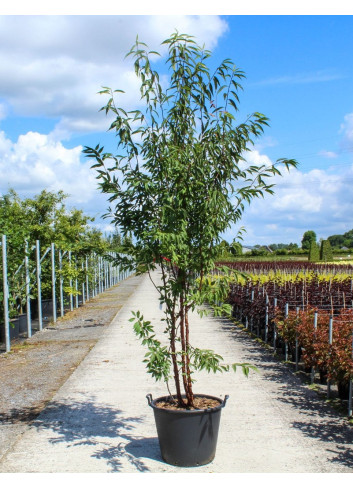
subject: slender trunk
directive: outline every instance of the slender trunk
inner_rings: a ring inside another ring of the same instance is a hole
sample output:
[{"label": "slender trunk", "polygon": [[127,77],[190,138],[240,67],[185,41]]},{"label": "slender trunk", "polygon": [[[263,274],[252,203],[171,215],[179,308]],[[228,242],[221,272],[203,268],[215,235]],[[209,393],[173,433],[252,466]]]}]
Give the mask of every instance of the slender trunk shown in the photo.
[{"label": "slender trunk", "polygon": [[176,339],[175,312],[172,313],[171,338],[170,345],[171,346],[172,356],[172,360],[174,376],[174,380],[176,389],[176,393],[178,401],[178,404],[183,407],[185,407],[185,404],[182,398],[180,383],[180,379],[179,374],[177,361],[175,341]]},{"label": "slender trunk", "polygon": [[180,320],[179,318],[180,324],[180,336],[181,340],[182,362],[182,374],[184,389],[188,401],[189,401],[188,396],[188,388],[186,376],[186,363],[185,359],[186,351],[185,334],[184,319],[184,303],[183,298],[184,297],[180,296],[180,303],[179,310]]},{"label": "slender trunk", "polygon": [[188,407],[193,407],[193,396],[191,388],[190,371],[189,365],[190,361],[188,353],[188,335],[189,335],[187,318],[185,302],[183,295],[181,295],[180,300],[180,332],[182,351],[182,367],[183,383],[186,396],[187,402]]},{"label": "slender trunk", "polygon": [[[186,362],[187,380],[189,396],[188,401],[190,406],[193,406],[194,400],[194,396],[192,388],[191,376],[190,367],[190,361],[189,354],[187,353],[186,357]],[[188,353],[189,350],[189,323],[188,316],[189,308],[185,306],[185,330],[186,350]]]},{"label": "slender trunk", "polygon": [[[178,368],[176,350],[176,322],[175,307],[176,303],[175,298],[171,307],[166,303],[168,309],[170,307],[169,313],[170,317],[170,347],[172,352],[172,356],[173,374],[176,391],[176,395],[178,400],[178,404],[184,408],[185,404],[182,398],[180,383],[180,378]],[[165,290],[166,288],[166,274],[163,263],[161,263],[162,278]]]}]

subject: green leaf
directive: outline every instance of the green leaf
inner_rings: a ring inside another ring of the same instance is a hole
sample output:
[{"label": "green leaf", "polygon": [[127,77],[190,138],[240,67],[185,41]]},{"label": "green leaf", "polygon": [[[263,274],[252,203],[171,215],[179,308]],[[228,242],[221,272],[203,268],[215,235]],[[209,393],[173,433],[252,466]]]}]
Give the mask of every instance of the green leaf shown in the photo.
[{"label": "green leaf", "polygon": [[272,177],[281,175],[281,168],[290,169],[296,166],[295,160],[280,158],[275,165],[246,164],[247,153],[262,135],[269,122],[268,118],[259,112],[254,112],[243,122],[236,121],[234,114],[240,110],[239,92],[241,79],[246,75],[228,58],[211,71],[209,60],[211,53],[198,44],[191,35],[174,32],[162,44],[166,47],[165,67],[158,73],[160,59],[156,65],[152,59],[158,54],[136,38],[136,42],[127,54],[135,71],[141,94],[139,109],[133,110],[129,106],[117,107],[114,98],[124,100],[119,94],[122,90],[113,91],[104,86],[101,91],[107,98],[107,102],[102,109],[113,117],[109,122],[117,147],[116,154],[105,153],[99,144],[92,148],[86,146],[83,153],[94,161],[93,169],[101,191],[107,195],[110,207],[106,216],[110,216],[112,224],[125,236],[131,236],[131,241],[124,249],[127,253],[126,263],[134,266],[138,275],[159,269],[163,285],[155,284],[164,315],[164,333],[145,319],[140,311],[133,313],[130,321],[142,343],[148,350],[145,362],[148,370],[154,378],[167,381],[173,358],[176,385],[180,380],[182,371],[191,383],[191,370],[205,370],[209,372],[225,372],[240,366],[246,376],[254,368],[247,364],[224,365],[221,357],[211,350],[201,350],[186,344],[186,336],[181,333],[188,327],[188,312],[196,310],[202,316],[213,310],[215,315],[228,316],[232,313],[227,298],[231,280],[241,280],[242,274],[224,269],[214,270],[225,232],[240,225],[244,210],[255,200],[275,192]]}]

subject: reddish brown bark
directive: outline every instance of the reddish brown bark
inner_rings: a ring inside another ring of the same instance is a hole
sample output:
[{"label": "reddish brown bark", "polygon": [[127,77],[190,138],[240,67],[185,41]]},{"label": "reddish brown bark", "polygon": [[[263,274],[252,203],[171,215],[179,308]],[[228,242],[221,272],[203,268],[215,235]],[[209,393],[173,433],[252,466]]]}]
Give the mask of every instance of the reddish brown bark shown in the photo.
[{"label": "reddish brown bark", "polygon": [[[172,309],[170,312],[171,321],[170,344],[172,355],[173,374],[176,391],[177,400],[180,407],[185,407],[186,405],[182,397],[181,391],[179,371],[178,368],[176,350],[176,325],[175,304],[175,300],[174,300]],[[161,263],[162,275],[162,279],[166,289],[166,277],[165,272],[164,265],[165,264]]]},{"label": "reddish brown bark", "polygon": [[188,348],[189,328],[187,316],[187,309],[185,305],[184,297],[182,295],[180,298],[180,332],[182,351],[182,367],[183,383],[186,396],[187,400],[187,404],[189,407],[193,407],[193,396],[190,377],[190,370],[189,366],[190,360],[188,353]]},{"label": "reddish brown bark", "polygon": [[178,368],[176,353],[175,338],[176,340],[175,329],[176,331],[175,322],[175,317],[174,313],[172,317],[171,336],[171,343],[172,359],[174,376],[174,380],[176,389],[176,393],[178,401],[178,404],[185,407],[186,406],[182,398],[180,383],[180,380]]},{"label": "reddish brown bark", "polygon": [[186,307],[185,310],[185,338],[187,355],[186,356],[186,366],[187,380],[189,396],[188,398],[189,404],[192,408],[194,405],[194,397],[192,387],[191,377],[190,366],[190,360],[188,352],[189,352],[189,330],[188,311],[188,307]]}]

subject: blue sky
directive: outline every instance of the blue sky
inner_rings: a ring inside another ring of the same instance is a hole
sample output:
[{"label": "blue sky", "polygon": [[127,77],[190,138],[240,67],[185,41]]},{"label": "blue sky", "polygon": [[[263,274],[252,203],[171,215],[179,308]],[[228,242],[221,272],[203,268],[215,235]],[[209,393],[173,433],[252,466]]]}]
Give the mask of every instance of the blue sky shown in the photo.
[{"label": "blue sky", "polygon": [[[254,202],[246,212],[241,223],[248,230],[243,242],[250,245],[260,244],[300,242],[304,232],[312,228],[320,239],[353,229],[353,35],[353,17],[348,15],[179,15],[165,16],[144,15],[78,16],[0,15],[0,194],[12,187],[22,196],[34,195],[44,188],[55,191],[62,189],[70,195],[68,203],[96,217],[100,229],[110,231],[110,224],[100,218],[107,208],[106,198],[96,188],[95,176],[81,152],[84,145],[102,143],[114,149],[114,136],[106,132],[108,121],[99,110],[105,100],[96,94],[102,85],[126,89],[125,103],[131,108],[138,104],[137,87],[130,63],[123,58],[137,35],[153,49],[160,50],[159,45],[174,29],[193,35],[213,52],[212,63],[217,64],[224,58],[231,58],[247,75],[240,98],[239,121],[255,110],[270,118],[270,126],[248,156],[249,162],[272,162],[281,157],[296,158],[299,163],[298,169],[276,180],[276,195]],[[231,241],[238,230],[234,227],[224,237]]]}]

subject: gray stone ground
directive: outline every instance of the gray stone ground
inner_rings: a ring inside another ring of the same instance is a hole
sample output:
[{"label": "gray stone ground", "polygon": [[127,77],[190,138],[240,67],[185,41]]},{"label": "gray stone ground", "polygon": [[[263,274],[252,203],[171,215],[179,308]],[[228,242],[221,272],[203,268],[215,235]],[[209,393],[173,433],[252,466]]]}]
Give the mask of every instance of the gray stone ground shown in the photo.
[{"label": "gray stone ground", "polygon": [[142,310],[146,318],[163,328],[156,292],[147,277],[143,277],[135,290],[99,340],[39,415],[4,455],[0,462],[0,472],[50,472],[191,473],[301,473],[353,472],[353,456],[352,447],[353,429],[285,366],[277,361],[262,347],[249,338],[247,334],[229,322],[208,317],[200,318],[195,314],[190,321],[193,326],[192,341],[199,346],[211,348],[222,355],[227,362],[250,362],[258,366],[260,371],[245,378],[241,372],[215,375],[200,374],[194,392],[230,397],[222,415],[216,458],[210,465],[193,468],[178,468],[166,464],[161,460],[152,411],[148,406],[144,395],[151,392],[154,398],[165,394],[164,386],[157,384],[148,376],[142,363],[145,351],[133,333],[129,320],[131,310]]},{"label": "gray stone ground", "polygon": [[5,345],[0,345],[0,401],[0,459],[11,447],[16,440],[28,427],[28,423],[36,417],[44,408],[61,386],[78,366],[90,350],[102,336],[117,313],[133,292],[140,281],[141,277],[131,277],[85,303],[85,305],[67,313],[55,323],[50,323],[48,318],[44,323],[45,329],[33,335],[30,339],[22,338],[11,343],[11,353],[5,353]]}]

